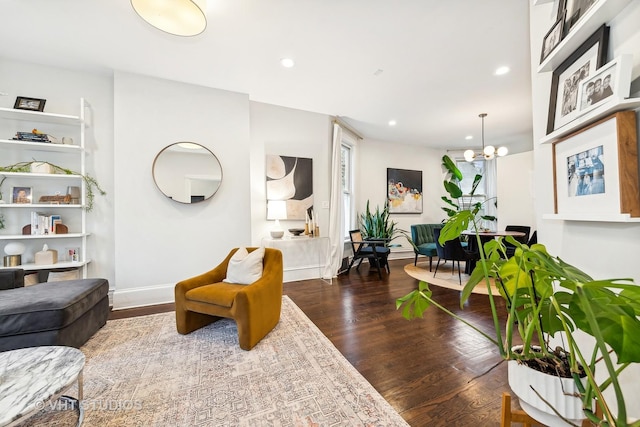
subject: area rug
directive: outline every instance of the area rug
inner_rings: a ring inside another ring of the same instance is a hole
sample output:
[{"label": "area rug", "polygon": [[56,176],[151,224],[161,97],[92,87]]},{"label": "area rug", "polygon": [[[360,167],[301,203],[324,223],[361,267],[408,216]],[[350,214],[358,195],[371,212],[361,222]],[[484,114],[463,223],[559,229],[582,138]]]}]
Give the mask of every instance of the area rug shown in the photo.
[{"label": "area rug", "polygon": [[[87,358],[84,373],[84,426],[407,426],[406,422],[357,371],[293,302],[286,295],[283,299],[281,320],[277,327],[250,352],[239,348],[235,322],[224,319],[184,336],[176,333],[174,312],[110,321],[81,348]],[[24,422],[21,426],[73,426],[78,416],[71,410],[56,410],[46,407],[34,417]],[[76,396],[75,386],[65,394]]]},{"label": "area rug", "polygon": [[[433,271],[429,272],[429,266],[428,262],[423,262],[416,265],[409,264],[404,267],[405,272],[410,276],[421,281],[425,281],[429,284],[454,290],[461,291],[469,279],[469,275],[461,273],[461,280],[458,275],[457,267],[452,271],[450,262],[440,266],[434,278],[435,265],[434,261]],[[473,293],[488,295],[488,291],[486,286],[483,282],[474,288]],[[493,296],[497,295],[498,291],[491,278]],[[463,263],[461,263],[461,268],[464,269]]]}]

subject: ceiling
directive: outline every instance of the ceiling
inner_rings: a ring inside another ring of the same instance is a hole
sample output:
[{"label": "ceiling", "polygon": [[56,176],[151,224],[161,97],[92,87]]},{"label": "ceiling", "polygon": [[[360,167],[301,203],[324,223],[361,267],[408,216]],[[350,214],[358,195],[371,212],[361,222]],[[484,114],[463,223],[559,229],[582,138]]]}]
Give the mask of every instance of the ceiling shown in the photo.
[{"label": "ceiling", "polygon": [[[174,37],[155,29],[138,17],[127,0],[1,0],[0,4],[2,49],[0,55],[5,58],[102,73],[120,70],[248,94],[253,101],[338,116],[368,139],[449,149],[475,148],[481,145],[479,113],[486,112],[485,139],[487,145],[506,145],[512,153],[532,149],[531,89],[528,0],[401,0],[209,0],[206,9],[208,28],[200,35],[193,37]],[[296,66],[287,70],[278,63],[283,56],[295,59]],[[504,76],[493,75],[496,68],[506,65],[512,70]],[[398,121],[394,128],[387,125],[391,119]],[[464,140],[466,135],[474,135],[473,141]]]}]

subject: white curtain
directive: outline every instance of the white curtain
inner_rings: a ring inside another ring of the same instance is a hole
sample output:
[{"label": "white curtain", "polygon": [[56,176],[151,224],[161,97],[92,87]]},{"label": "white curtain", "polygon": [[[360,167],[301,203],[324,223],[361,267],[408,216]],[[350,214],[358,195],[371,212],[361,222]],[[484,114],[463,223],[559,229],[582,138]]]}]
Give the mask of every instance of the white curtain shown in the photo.
[{"label": "white curtain", "polygon": [[333,132],[332,164],[331,177],[330,204],[329,231],[331,263],[331,269],[333,276],[336,276],[341,266],[344,251],[343,232],[344,225],[343,222],[342,184],[341,173],[341,156],[342,128],[336,123],[334,123]]},{"label": "white curtain", "polygon": [[[496,206],[497,198],[497,162],[494,158],[494,160],[485,161],[485,171],[484,175],[486,187],[487,202],[485,203],[484,210],[486,215],[497,216],[497,210]],[[493,231],[496,231],[497,221],[494,221],[490,227]]]}]

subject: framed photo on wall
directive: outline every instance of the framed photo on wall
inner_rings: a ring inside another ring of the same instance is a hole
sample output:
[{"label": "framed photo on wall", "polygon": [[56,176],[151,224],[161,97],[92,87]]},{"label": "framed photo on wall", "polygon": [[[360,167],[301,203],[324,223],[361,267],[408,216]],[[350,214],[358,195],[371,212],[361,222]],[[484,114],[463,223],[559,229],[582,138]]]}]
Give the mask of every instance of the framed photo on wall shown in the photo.
[{"label": "framed photo on wall", "polygon": [[389,203],[389,213],[422,213],[423,209],[422,184],[422,171],[401,169],[387,168],[387,199]]},{"label": "framed photo on wall", "polygon": [[543,44],[542,49],[540,63],[542,63],[547,57],[557,46],[563,38],[563,31],[564,19],[562,15],[556,22],[545,36],[543,40]]},{"label": "framed photo on wall", "polygon": [[564,23],[563,26],[563,37],[566,36],[577,23],[595,3],[602,0],[560,0],[558,10],[558,19],[562,15]]},{"label": "framed photo on wall", "polygon": [[548,134],[576,119],[580,114],[578,107],[578,95],[580,82],[591,77],[596,71],[606,63],[608,47],[609,26],[603,25],[597,30],[557,68],[553,72],[550,95],[547,128]]},{"label": "framed photo on wall", "polygon": [[638,181],[638,155],[635,111],[622,111],[609,116],[553,144],[554,188],[555,213],[586,217],[627,214],[633,217],[640,217],[640,195]]},{"label": "framed photo on wall", "polygon": [[606,103],[616,103],[620,102],[629,96],[630,90],[632,66],[632,57],[629,55],[622,55],[597,70],[592,77],[584,80],[579,85],[578,106],[580,113],[585,114],[594,109]]}]

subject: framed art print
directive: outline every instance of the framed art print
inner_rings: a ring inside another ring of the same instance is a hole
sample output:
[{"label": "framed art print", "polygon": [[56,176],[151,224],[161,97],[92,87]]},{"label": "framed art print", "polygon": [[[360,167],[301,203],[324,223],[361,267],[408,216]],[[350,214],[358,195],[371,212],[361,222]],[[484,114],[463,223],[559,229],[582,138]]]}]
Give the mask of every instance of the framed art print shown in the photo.
[{"label": "framed art print", "polygon": [[389,203],[389,213],[422,213],[423,209],[422,184],[422,171],[387,168],[387,199]]},{"label": "framed art print", "polygon": [[313,193],[313,160],[309,158],[294,157],[278,155],[266,155],[266,191],[267,201],[286,201],[286,220],[305,220],[308,209],[313,207],[314,198]]},{"label": "framed art print", "polygon": [[558,67],[553,72],[550,96],[547,127],[547,134],[569,123],[580,115],[577,101],[580,82],[593,76],[596,70],[605,64],[607,59],[609,26],[603,25],[595,32]]},{"label": "framed art print", "polygon": [[640,217],[640,195],[638,181],[638,155],[635,111],[622,111],[609,116],[580,131],[576,132],[553,144],[554,168],[554,187],[555,213],[582,216],[625,214],[635,217]]}]

